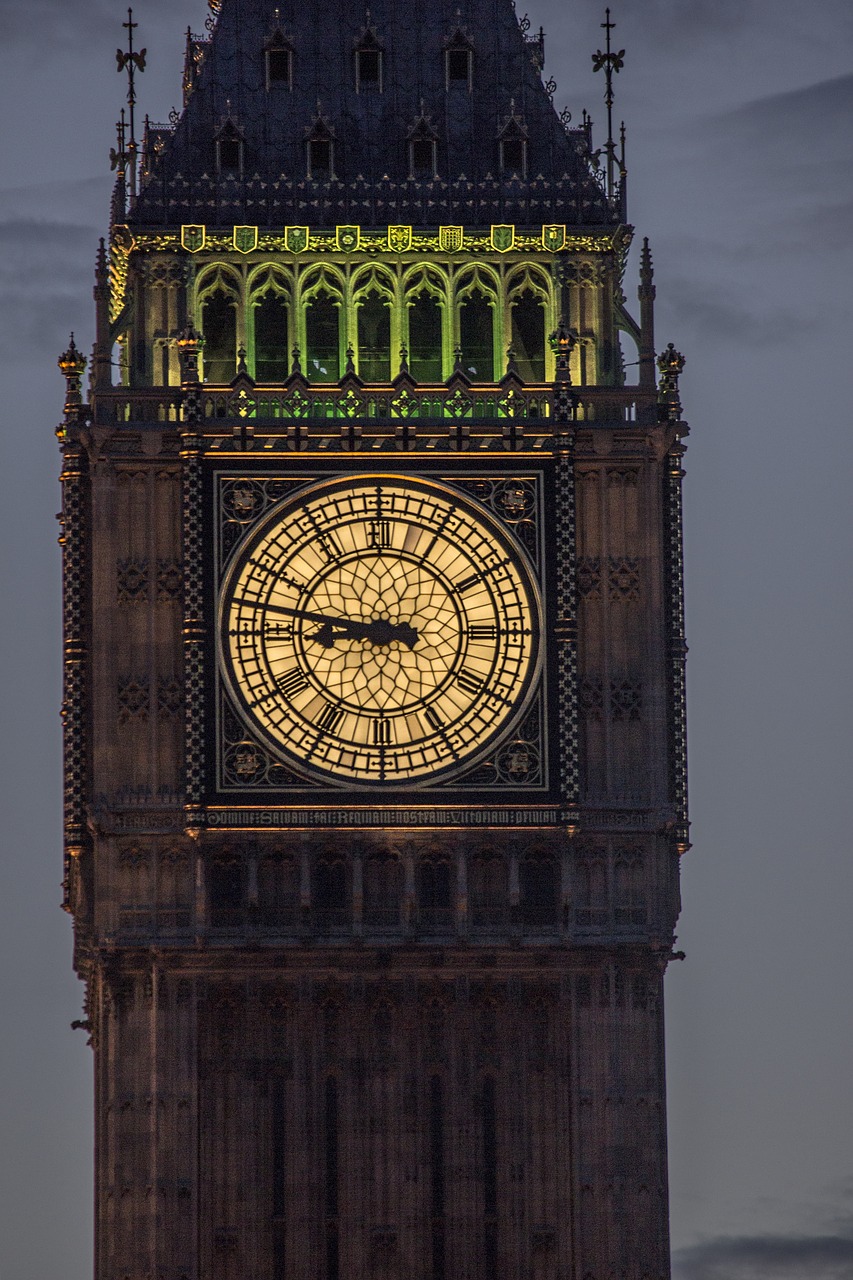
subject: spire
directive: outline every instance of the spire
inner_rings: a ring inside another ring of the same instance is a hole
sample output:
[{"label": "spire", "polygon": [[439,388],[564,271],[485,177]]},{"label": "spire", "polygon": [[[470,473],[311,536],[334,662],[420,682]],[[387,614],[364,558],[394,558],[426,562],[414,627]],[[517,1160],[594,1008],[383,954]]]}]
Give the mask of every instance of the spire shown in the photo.
[{"label": "spire", "polygon": [[[259,225],[420,225],[560,222],[609,227],[618,219],[590,166],[587,129],[566,127],[556,112],[511,0],[467,0],[464,16],[417,0],[372,0],[368,14],[359,4],[330,13],[308,4],[275,11],[273,0],[223,0],[203,51],[195,36],[189,43],[191,86],[182,115],[143,183],[129,220],[136,226],[229,222],[237,199],[247,222]],[[239,116],[244,163],[231,167],[227,193],[218,179],[217,138],[227,100]],[[406,136],[421,121],[427,122],[417,137]],[[271,44],[271,32],[280,32],[284,45]]]},{"label": "spire", "polygon": [[128,51],[117,50],[116,56],[118,73],[128,72],[129,139],[127,145],[127,153],[130,172],[130,193],[131,199],[135,198],[137,190],[137,143],[135,131],[135,114],[136,100],[135,75],[137,71],[144,72],[146,65],[147,48],[135,53],[134,49],[133,33],[139,25],[133,21],[132,9],[128,8],[128,21],[122,25],[128,32]]},{"label": "spire", "polygon": [[648,238],[644,238],[640,263],[640,282],[638,293],[640,304],[639,382],[643,386],[654,386],[655,379],[654,364],[655,354],[654,303],[656,291],[653,281],[653,264]]},{"label": "spire", "polygon": [[613,75],[621,70],[624,65],[625,49],[615,52],[611,49],[611,33],[615,28],[615,24],[610,21],[610,9],[606,8],[606,22],[600,26],[606,31],[606,43],[605,52],[597,51],[592,57],[594,72],[605,70],[605,101],[607,109],[607,120],[608,138],[604,148],[607,158],[607,194],[609,199],[613,198],[615,190],[615,168],[616,144],[613,135],[613,121],[612,110],[614,102]]}]

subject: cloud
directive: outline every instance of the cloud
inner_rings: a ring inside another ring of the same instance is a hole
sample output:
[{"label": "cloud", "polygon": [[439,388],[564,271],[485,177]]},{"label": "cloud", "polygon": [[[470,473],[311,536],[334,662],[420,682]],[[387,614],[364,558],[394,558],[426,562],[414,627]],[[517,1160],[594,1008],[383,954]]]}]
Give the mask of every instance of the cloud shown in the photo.
[{"label": "cloud", "polygon": [[[26,5],[17,0],[0,0],[0,22],[5,47],[28,46],[34,50],[46,47],[79,48],[104,45],[108,47],[119,44],[122,36],[121,23],[126,20],[124,8],[118,10],[112,0],[74,0],[73,5],[66,0],[27,0]],[[150,25],[159,15],[173,13],[175,6],[170,0],[146,0],[145,17]]]},{"label": "cloud", "polygon": [[678,1251],[674,1255],[673,1280],[848,1280],[853,1272],[853,1225],[849,1222],[831,1233],[791,1236],[768,1235],[710,1240]]},{"label": "cloud", "polygon": [[69,329],[82,323],[91,327],[93,311],[86,300],[91,294],[97,237],[94,228],[45,221],[40,223],[13,219],[0,223],[0,295],[5,300],[0,315],[0,345],[7,354],[36,348],[60,351],[67,342]]}]

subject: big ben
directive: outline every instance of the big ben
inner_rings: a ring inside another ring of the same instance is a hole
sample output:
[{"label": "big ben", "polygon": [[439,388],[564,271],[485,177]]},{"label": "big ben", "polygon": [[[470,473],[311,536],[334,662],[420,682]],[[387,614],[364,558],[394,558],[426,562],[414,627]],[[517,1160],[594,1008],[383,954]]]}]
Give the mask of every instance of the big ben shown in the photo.
[{"label": "big ben", "polygon": [[[679,908],[678,861],[687,848],[681,490],[684,439],[677,350],[655,351],[653,265],[647,241],[641,249],[637,319],[623,292],[633,231],[627,221],[624,140],[595,151],[591,121],[558,116],[543,76],[544,43],[506,0],[374,0],[368,9],[218,0],[202,36],[187,33],[183,110],[167,125],[121,128],[110,227],[96,260],[96,340],[90,366],[73,341],[59,361],[68,385],[62,426],[66,904],[75,921],[75,966],[85,983],[96,1078],[96,1280],[667,1280],[669,1260],[662,990]],[[608,13],[603,69],[610,111],[615,54]],[[118,62],[132,77],[145,63],[132,44]]]}]

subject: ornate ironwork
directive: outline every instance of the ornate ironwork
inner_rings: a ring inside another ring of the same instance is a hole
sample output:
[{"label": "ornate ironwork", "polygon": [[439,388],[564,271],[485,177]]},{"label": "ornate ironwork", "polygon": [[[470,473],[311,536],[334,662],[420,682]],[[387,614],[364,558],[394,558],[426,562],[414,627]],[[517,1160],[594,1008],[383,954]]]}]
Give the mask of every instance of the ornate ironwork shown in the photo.
[{"label": "ornate ironwork", "polygon": [[63,451],[63,467],[61,477],[63,496],[60,542],[62,549],[64,658],[62,715],[64,750],[65,907],[71,907],[73,870],[84,849],[86,836],[89,747],[87,727],[88,677],[88,651],[85,640],[86,632],[88,585],[88,558],[86,552],[87,525],[83,473],[85,458],[79,445],[66,442]]},{"label": "ornate ironwork", "polygon": [[666,572],[668,589],[670,650],[668,703],[670,735],[670,795],[678,816],[676,839],[679,852],[686,852],[689,846],[686,698],[686,656],[683,566],[682,461],[686,447],[679,441],[670,449],[665,476],[664,506],[666,525]]}]

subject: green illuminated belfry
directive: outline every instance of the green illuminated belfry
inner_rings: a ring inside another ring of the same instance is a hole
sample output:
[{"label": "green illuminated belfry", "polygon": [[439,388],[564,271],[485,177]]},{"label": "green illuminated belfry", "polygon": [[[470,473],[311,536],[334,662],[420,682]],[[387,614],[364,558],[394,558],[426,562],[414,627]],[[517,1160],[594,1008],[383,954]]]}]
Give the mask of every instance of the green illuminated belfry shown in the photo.
[{"label": "green illuminated belfry", "polygon": [[96,1280],[667,1280],[669,1274],[662,990],[679,908],[678,860],[688,847],[681,520],[683,442],[678,351],[655,349],[651,252],[640,251],[637,319],[622,293],[630,248],[624,152],[612,136],[613,23],[593,63],[605,73],[609,137],[595,152],[590,121],[558,116],[544,74],[544,41],[508,0],[373,0],[369,7],[265,0],[212,0],[205,36],[187,35],[183,112],[135,137],[136,75],[146,67],[128,19],[129,116],[120,129],[110,230],[97,259],[95,343],[90,373],[73,340],[59,362],[68,386],[62,426],[66,907],[72,913],[96,1066]]}]

